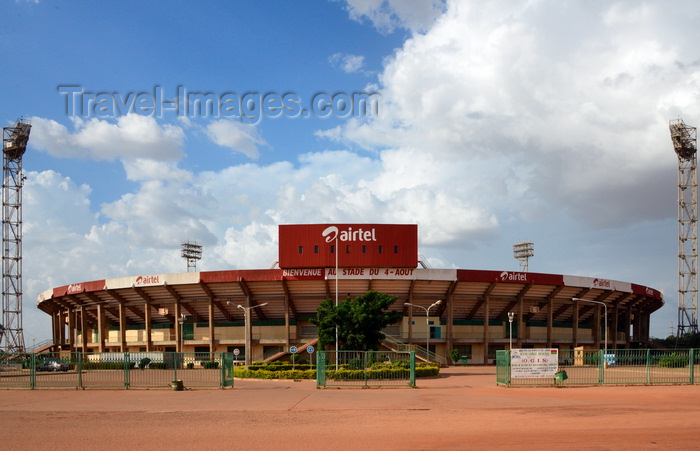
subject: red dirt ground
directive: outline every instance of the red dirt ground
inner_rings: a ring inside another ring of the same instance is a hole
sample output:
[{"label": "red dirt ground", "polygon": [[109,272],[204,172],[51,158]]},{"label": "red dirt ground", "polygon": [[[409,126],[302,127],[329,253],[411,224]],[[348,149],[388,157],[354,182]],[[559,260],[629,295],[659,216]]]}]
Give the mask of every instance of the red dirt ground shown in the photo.
[{"label": "red dirt ground", "polygon": [[83,449],[98,450],[136,448],[147,449],[254,449],[258,450],[345,449],[415,450],[424,449],[545,449],[591,450],[700,449],[700,386],[620,386],[561,388],[505,388],[495,386],[495,367],[444,368],[440,378],[418,380],[418,388],[316,389],[315,382],[236,380],[234,389],[160,390],[0,390],[0,429],[2,449]]}]

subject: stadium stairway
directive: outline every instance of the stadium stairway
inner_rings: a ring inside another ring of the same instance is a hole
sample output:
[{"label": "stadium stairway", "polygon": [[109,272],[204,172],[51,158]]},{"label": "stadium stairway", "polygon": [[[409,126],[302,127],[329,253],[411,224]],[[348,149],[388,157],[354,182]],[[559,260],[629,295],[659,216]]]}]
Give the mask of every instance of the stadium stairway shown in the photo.
[{"label": "stadium stairway", "polygon": [[390,350],[399,352],[414,351],[417,359],[426,362],[430,361],[438,363],[442,368],[448,366],[445,358],[432,352],[428,352],[426,348],[416,345],[412,345],[406,344],[392,337],[387,335],[382,345]]}]

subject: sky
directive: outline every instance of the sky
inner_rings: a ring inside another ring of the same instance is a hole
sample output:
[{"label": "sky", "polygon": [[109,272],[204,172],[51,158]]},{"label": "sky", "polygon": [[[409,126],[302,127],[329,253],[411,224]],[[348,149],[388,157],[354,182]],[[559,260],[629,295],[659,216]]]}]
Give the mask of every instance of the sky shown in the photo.
[{"label": "sky", "polygon": [[700,3],[678,0],[671,9],[661,1],[590,2],[586,1],[358,0],[314,1],[206,2],[195,9],[190,2],[75,2],[6,0],[0,18],[0,53],[4,62],[0,77],[0,119],[6,127],[22,116],[33,123],[25,159],[23,227],[24,334],[27,345],[50,338],[50,318],[36,308],[37,294],[52,287],[103,278],[187,271],[179,250],[181,241],[194,240],[205,246],[198,270],[268,268],[277,258],[277,225],[300,223],[418,223],[420,254],[435,268],[518,270],[511,246],[526,239],[535,243],[529,271],[606,278],[649,286],[664,292],[665,306],[652,316],[651,335],[665,338],[677,325],[677,163],[668,128],[669,120],[680,118],[692,126],[700,125]]}]

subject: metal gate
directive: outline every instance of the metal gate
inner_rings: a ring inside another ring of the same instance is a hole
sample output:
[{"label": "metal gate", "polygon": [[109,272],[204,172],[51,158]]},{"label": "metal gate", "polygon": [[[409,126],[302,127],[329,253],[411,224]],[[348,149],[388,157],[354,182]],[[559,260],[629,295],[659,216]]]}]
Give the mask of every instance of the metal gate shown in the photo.
[{"label": "metal gate", "polygon": [[336,386],[358,386],[362,388],[388,386],[404,386],[415,387],[416,367],[414,351],[318,351],[317,356],[317,387]]}]

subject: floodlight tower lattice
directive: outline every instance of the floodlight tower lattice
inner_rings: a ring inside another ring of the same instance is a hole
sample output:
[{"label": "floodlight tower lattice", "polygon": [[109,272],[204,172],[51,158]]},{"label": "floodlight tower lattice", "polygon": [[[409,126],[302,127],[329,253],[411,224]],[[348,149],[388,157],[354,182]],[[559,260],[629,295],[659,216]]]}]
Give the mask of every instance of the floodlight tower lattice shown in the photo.
[{"label": "floodlight tower lattice", "polygon": [[22,167],[22,157],[26,150],[32,124],[20,118],[13,126],[3,127],[3,140],[2,144],[3,156],[2,209],[2,239],[3,243],[2,266],[2,326],[4,332],[0,346],[0,350],[9,354],[25,352],[22,318],[22,189],[24,178]]},{"label": "floodlight tower lattice", "polygon": [[515,259],[519,261],[519,267],[521,272],[528,272],[529,258],[534,256],[534,242],[521,242],[517,243],[513,246],[513,250]]},{"label": "floodlight tower lattice", "polygon": [[187,272],[196,272],[196,265],[198,260],[201,260],[202,256],[202,245],[200,245],[195,242],[186,241],[186,242],[181,243],[181,256],[186,260],[187,264]]},{"label": "floodlight tower lattice", "polygon": [[673,146],[678,158],[678,321],[677,338],[682,337],[685,333],[698,333],[697,318],[698,285],[697,264],[698,208],[697,203],[697,131],[696,127],[687,126],[682,119],[671,120],[669,126]]}]

